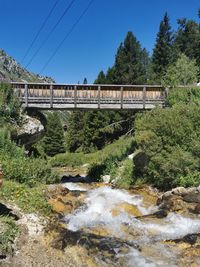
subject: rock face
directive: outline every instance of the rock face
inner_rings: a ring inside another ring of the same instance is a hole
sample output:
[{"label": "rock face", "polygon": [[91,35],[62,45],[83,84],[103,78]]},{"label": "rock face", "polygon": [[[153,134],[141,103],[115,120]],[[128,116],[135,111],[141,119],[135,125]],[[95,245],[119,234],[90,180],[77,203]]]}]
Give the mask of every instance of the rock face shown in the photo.
[{"label": "rock face", "polygon": [[9,82],[9,81],[30,82],[38,82],[42,83],[44,82],[51,83],[55,81],[51,78],[38,75],[30,72],[25,69],[19,64],[11,57],[6,54],[4,50],[0,49],[0,81],[4,81]]},{"label": "rock face", "polygon": [[33,144],[40,140],[43,136],[45,131],[45,129],[41,122],[37,119],[26,115],[24,118],[23,125],[19,128],[17,136],[18,142],[22,145],[28,146]]},{"label": "rock face", "polygon": [[195,213],[199,213],[200,211],[200,186],[198,187],[192,187],[188,188],[180,187],[175,188],[170,191],[165,192],[164,194],[159,197],[157,204],[160,205],[160,208],[171,211],[185,211],[189,209],[191,212],[191,210]]}]

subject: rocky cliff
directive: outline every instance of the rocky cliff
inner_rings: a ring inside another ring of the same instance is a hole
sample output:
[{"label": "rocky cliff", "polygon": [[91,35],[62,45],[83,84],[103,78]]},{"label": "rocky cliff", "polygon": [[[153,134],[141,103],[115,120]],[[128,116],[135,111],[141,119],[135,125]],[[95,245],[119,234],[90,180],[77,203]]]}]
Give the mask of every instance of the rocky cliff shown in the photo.
[{"label": "rocky cliff", "polygon": [[0,50],[0,82],[3,81],[10,82],[8,81],[30,82],[42,82],[40,83],[47,82],[54,82],[53,78],[41,76],[28,71],[24,68],[18,63],[17,63],[15,59],[7,55],[5,51],[1,49]]}]

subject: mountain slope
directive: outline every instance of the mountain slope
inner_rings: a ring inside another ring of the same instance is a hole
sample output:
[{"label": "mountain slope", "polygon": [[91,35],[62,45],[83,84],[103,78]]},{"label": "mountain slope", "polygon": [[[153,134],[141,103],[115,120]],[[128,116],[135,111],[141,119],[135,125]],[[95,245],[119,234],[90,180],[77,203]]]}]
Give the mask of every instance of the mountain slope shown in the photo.
[{"label": "mountain slope", "polygon": [[17,63],[15,59],[7,55],[5,51],[1,49],[0,50],[0,81],[4,81],[9,82],[9,81],[22,82],[42,82],[40,83],[49,82],[47,83],[54,82],[53,78],[41,76],[28,71],[21,66],[21,65]]}]

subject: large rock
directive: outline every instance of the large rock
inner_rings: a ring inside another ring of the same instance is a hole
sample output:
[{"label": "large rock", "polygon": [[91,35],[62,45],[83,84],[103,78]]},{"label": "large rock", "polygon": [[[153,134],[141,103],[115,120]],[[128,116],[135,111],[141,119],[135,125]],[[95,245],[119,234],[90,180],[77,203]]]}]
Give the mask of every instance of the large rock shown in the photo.
[{"label": "large rock", "polygon": [[40,121],[40,120],[30,116],[26,115],[23,120],[23,124],[22,125],[19,129],[17,135],[18,142],[22,145],[29,146],[35,143],[40,140],[43,136],[45,131],[45,129],[43,125]]},{"label": "large rock", "polygon": [[191,188],[178,187],[166,192],[159,197],[157,203],[161,209],[164,209],[170,211],[182,211],[180,212],[188,211],[192,211],[197,214],[199,214],[200,210],[200,208],[198,204],[200,204],[200,186],[198,187],[189,187]]}]

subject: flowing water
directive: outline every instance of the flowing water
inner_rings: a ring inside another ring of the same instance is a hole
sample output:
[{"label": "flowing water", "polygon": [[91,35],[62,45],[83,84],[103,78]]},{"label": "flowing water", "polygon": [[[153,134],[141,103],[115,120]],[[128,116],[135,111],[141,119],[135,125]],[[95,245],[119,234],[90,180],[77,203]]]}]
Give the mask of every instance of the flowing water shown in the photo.
[{"label": "flowing water", "polygon": [[[183,251],[180,244],[171,240],[180,239],[189,234],[200,233],[200,218],[198,215],[194,216],[186,216],[171,212],[164,218],[159,218],[148,216],[150,214],[155,214],[158,210],[157,206],[144,200],[144,197],[140,194],[134,194],[124,190],[114,189],[110,186],[103,186],[96,188],[90,188],[83,184],[66,183],[62,185],[72,191],[83,191],[85,195],[85,199],[81,206],[72,213],[65,216],[64,219],[68,229],[72,232],[92,233],[98,234],[100,241],[98,241],[99,246],[105,250],[105,246],[109,247],[109,251],[112,251],[112,256],[108,261],[109,255],[100,256],[97,251],[96,257],[101,266],[106,266],[149,267],[160,266],[191,266],[189,261],[188,265],[183,260]],[[200,254],[195,260],[195,266],[200,266]],[[191,244],[187,247],[191,250]]]}]

